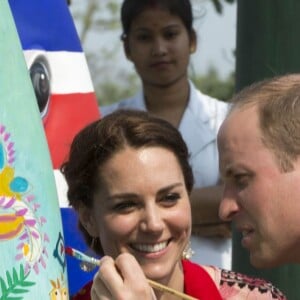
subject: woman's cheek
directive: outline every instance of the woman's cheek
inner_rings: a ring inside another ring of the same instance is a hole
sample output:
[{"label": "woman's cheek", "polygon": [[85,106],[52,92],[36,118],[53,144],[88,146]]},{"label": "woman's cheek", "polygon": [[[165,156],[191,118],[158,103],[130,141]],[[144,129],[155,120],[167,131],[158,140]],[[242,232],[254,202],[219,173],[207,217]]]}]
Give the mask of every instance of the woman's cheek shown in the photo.
[{"label": "woman's cheek", "polygon": [[185,230],[186,229],[190,229],[192,224],[191,213],[190,205],[188,204],[173,212],[172,217],[172,224],[180,229],[180,228]]}]

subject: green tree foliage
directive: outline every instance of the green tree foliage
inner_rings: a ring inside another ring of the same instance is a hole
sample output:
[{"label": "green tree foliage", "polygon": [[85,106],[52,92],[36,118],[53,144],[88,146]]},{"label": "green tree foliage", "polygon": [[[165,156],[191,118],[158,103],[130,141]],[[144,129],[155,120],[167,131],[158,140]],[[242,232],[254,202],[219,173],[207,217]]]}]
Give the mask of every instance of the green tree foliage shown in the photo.
[{"label": "green tree foliage", "polygon": [[199,76],[191,76],[192,79],[196,86],[204,93],[221,100],[228,101],[233,96],[235,86],[234,73],[230,74],[224,79],[220,78],[220,77],[215,67],[211,67],[207,72],[207,74]]},{"label": "green tree foliage", "polygon": [[117,82],[109,79],[107,80],[103,80],[97,87],[96,93],[98,99],[99,105],[106,105],[111,104],[120,100],[120,99],[124,99],[134,95],[138,89],[140,85],[138,76],[134,73],[124,74],[123,79],[125,83],[121,85]]}]

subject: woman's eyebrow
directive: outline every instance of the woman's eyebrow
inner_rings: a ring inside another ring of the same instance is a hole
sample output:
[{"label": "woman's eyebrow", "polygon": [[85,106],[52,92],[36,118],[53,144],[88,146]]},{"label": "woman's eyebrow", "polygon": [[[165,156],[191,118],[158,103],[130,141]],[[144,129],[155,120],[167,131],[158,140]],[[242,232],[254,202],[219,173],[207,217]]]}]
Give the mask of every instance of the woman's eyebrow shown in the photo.
[{"label": "woman's eyebrow", "polygon": [[[106,198],[109,200],[126,199],[133,199],[138,198],[138,194],[134,193],[117,193],[112,195],[111,195]],[[168,192],[174,188],[178,187],[183,186],[183,183],[179,182],[178,182],[165,187],[161,189],[156,193],[159,194],[163,194],[167,192]]]},{"label": "woman's eyebrow", "polygon": [[138,196],[137,194],[133,193],[117,193],[112,195],[111,195],[106,198],[109,200],[125,199],[130,199],[137,198]]},{"label": "woman's eyebrow", "polygon": [[167,192],[168,192],[174,188],[183,186],[183,183],[181,182],[177,182],[179,183],[175,183],[163,188],[158,191],[158,194],[163,194]]}]

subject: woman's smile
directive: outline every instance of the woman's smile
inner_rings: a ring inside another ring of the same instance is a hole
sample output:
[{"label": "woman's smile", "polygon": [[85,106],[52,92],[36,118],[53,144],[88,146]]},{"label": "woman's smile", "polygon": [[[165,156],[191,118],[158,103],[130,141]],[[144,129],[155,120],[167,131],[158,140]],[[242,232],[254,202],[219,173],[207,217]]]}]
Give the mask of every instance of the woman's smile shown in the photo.
[{"label": "woman's smile", "polygon": [[133,249],[141,252],[150,253],[154,253],[159,252],[166,248],[168,245],[169,241],[166,241],[162,242],[153,244],[145,243],[131,243],[130,245]]}]

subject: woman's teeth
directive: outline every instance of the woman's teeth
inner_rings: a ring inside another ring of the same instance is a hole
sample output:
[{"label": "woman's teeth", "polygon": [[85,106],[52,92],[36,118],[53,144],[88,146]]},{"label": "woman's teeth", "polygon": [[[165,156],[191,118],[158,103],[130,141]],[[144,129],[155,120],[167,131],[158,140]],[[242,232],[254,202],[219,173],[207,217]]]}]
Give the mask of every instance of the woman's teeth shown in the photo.
[{"label": "woman's teeth", "polygon": [[162,243],[152,244],[154,245],[146,244],[136,244],[132,245],[135,249],[143,252],[152,253],[160,251],[167,247],[168,242],[160,242]]}]

